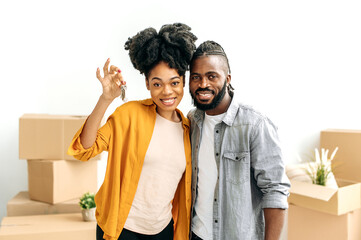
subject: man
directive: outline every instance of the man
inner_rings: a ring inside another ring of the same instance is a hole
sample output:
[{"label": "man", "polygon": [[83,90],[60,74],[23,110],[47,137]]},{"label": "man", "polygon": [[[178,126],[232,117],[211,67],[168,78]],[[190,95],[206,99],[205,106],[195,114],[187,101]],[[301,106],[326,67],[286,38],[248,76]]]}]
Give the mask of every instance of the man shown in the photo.
[{"label": "man", "polygon": [[227,56],[220,45],[212,41],[206,41],[198,47],[191,62],[189,87],[192,98],[197,109],[191,111],[188,116],[191,120],[192,166],[193,171],[192,188],[193,197],[191,230],[193,240],[201,239],[205,240],[266,239],[279,239],[284,222],[285,210],[288,206],[287,202],[289,182],[285,174],[281,150],[276,128],[271,121],[251,108],[243,105],[236,101],[231,83],[230,69]]}]

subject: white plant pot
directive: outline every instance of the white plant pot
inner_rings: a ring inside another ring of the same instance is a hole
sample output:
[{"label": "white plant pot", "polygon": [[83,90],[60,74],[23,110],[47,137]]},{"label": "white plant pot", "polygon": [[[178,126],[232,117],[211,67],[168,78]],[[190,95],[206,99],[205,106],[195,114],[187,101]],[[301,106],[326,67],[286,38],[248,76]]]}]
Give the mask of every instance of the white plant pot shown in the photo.
[{"label": "white plant pot", "polygon": [[96,221],[95,214],[95,212],[96,208],[93,208],[89,209],[82,209],[82,216],[84,221]]}]

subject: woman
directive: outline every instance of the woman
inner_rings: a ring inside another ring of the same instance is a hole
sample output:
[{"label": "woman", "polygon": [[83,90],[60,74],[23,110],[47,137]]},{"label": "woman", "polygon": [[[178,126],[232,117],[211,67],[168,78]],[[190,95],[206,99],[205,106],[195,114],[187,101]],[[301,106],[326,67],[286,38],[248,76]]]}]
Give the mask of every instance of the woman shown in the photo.
[{"label": "woman", "polygon": [[194,51],[196,38],[190,31],[187,25],[179,24],[163,25],[158,34],[154,28],[147,28],[128,40],[125,45],[125,49],[129,51],[131,62],[135,68],[145,75],[145,84],[151,95],[151,99],[128,102],[117,108],[104,125],[98,130],[99,125],[109,104],[116,98],[121,95],[121,86],[125,84],[119,68],[115,66],[110,66],[110,60],[105,61],[104,70],[103,78],[98,67],[96,75],[103,87],[103,92],[93,111],[83,126],[76,134],[67,153],[83,161],[87,160],[103,151],[108,151],[108,161],[104,181],[96,196],[97,239],[174,239],[184,240],[188,238],[189,230],[191,195],[191,153],[189,135],[189,122],[177,108],[183,96],[184,78]]}]

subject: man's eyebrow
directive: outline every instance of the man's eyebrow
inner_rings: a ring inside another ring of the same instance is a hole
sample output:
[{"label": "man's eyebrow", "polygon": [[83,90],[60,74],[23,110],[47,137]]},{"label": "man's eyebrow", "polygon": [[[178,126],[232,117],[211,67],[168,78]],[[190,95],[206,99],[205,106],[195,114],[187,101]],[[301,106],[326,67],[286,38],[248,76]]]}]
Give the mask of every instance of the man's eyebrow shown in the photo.
[{"label": "man's eyebrow", "polygon": [[[219,74],[215,71],[208,71],[210,72],[206,72],[205,75],[214,74]],[[189,74],[191,75],[202,75],[200,73],[194,72],[192,73]]]}]

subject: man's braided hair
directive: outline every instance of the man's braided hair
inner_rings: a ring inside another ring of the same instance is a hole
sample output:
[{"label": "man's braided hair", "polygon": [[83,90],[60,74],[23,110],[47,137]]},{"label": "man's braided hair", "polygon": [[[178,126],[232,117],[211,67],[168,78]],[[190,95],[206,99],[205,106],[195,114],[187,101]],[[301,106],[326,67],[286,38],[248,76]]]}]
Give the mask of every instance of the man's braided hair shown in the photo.
[{"label": "man's braided hair", "polygon": [[129,50],[130,59],[134,67],[147,77],[148,77],[150,72],[159,62],[163,61],[168,64],[170,68],[176,69],[180,76],[184,76],[186,71],[189,69],[189,65],[196,47],[194,43],[198,38],[190,32],[191,28],[185,24],[179,23],[163,25],[158,33],[154,28],[148,28],[138,33],[134,36],[128,39],[125,44],[125,50]]},{"label": "man's braided hair", "polygon": [[[224,50],[221,45],[213,41],[211,41],[209,40],[204,42],[200,45],[198,47],[193,55],[192,61],[202,56],[215,55],[222,56],[224,59],[227,65],[228,69],[228,73],[225,74],[231,74],[231,71],[229,63],[228,58]],[[231,96],[233,96],[233,91],[234,89],[230,83],[227,87],[228,91]]]}]

